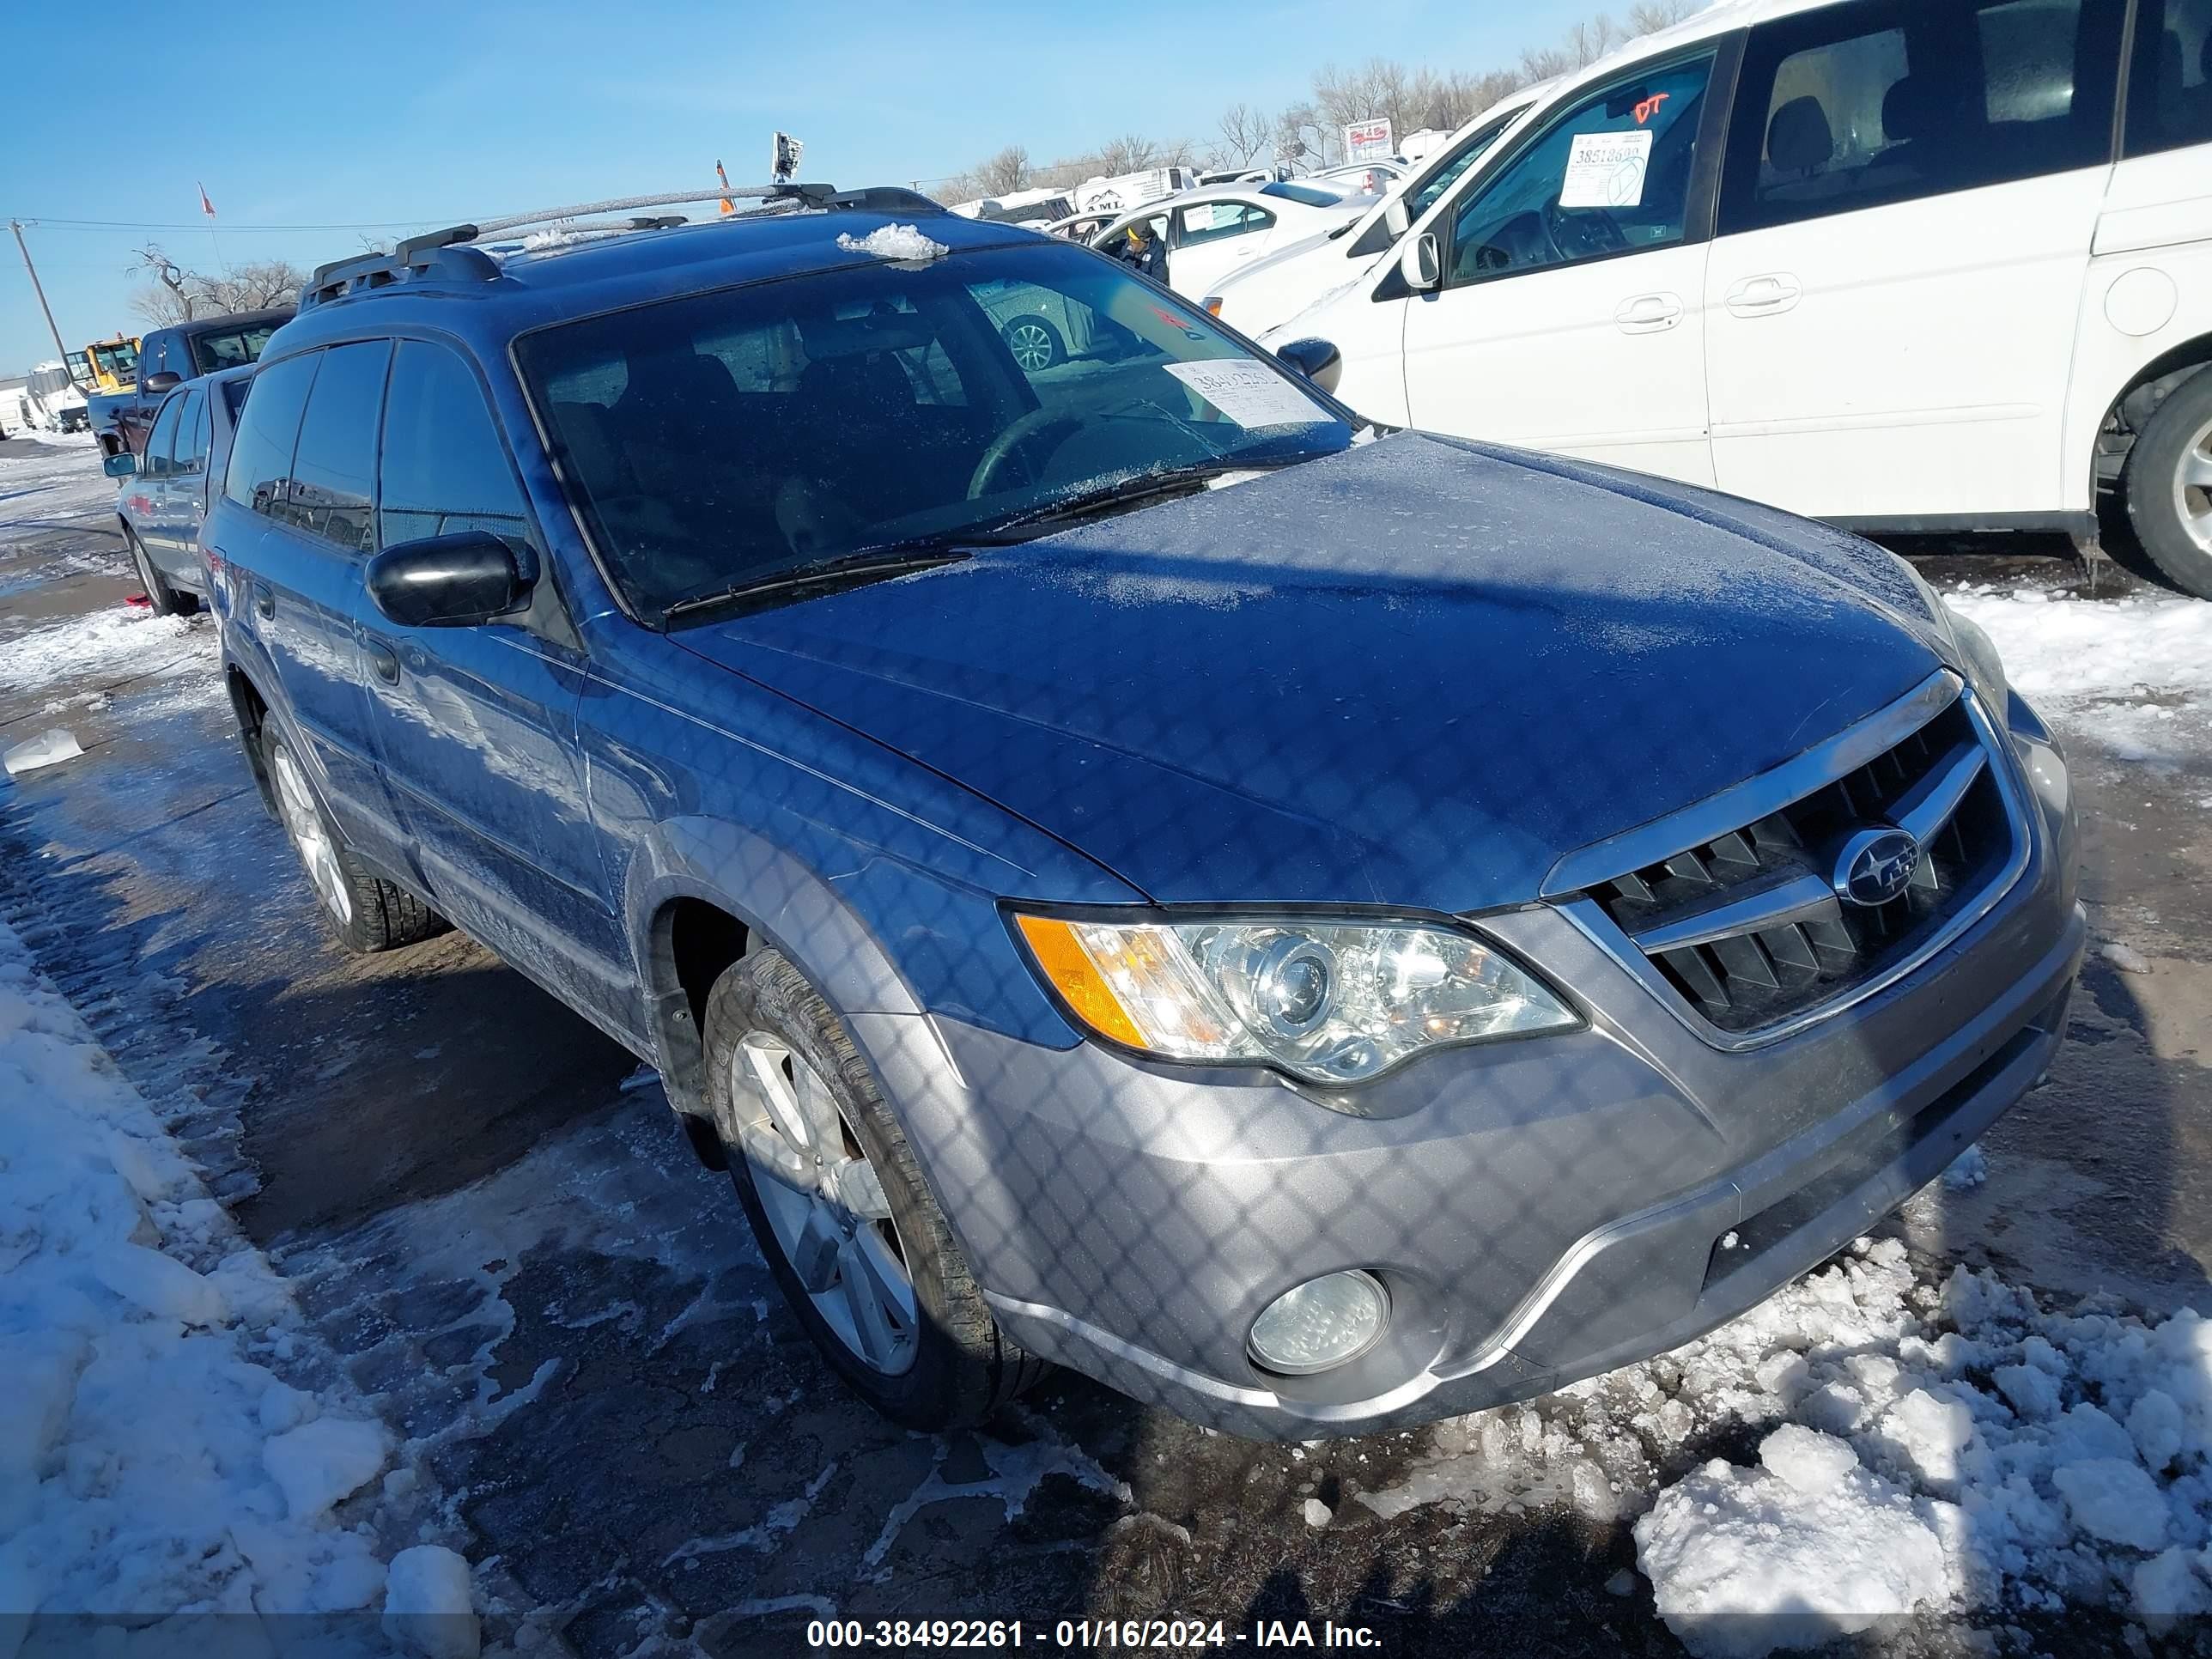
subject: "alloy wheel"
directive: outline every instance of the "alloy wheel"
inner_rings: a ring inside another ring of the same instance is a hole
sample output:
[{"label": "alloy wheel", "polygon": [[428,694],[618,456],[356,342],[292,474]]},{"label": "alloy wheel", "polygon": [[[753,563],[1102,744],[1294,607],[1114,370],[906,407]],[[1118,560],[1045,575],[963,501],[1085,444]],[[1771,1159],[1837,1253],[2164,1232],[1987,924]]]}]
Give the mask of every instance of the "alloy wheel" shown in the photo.
[{"label": "alloy wheel", "polygon": [[1034,373],[1050,366],[1054,357],[1054,348],[1050,337],[1039,324],[1019,324],[1008,331],[1006,343],[1018,366],[1026,372]]},{"label": "alloy wheel", "polygon": [[732,1055],[731,1097],[739,1115],[738,1142],[775,1241],[818,1314],[843,1345],[868,1368],[889,1376],[902,1374],[915,1363],[918,1306],[905,1255],[879,1176],[825,1082],[808,1061],[774,1033],[755,1030],[744,1037]]},{"label": "alloy wheel", "polygon": [[2183,447],[2173,480],[2174,507],[2184,532],[2200,550],[2212,555],[2212,422],[2206,422]]},{"label": "alloy wheel", "polygon": [[271,745],[270,760],[280,816],[318,895],[342,927],[350,923],[353,912],[352,896],[334,845],[296,761],[284,744]]}]

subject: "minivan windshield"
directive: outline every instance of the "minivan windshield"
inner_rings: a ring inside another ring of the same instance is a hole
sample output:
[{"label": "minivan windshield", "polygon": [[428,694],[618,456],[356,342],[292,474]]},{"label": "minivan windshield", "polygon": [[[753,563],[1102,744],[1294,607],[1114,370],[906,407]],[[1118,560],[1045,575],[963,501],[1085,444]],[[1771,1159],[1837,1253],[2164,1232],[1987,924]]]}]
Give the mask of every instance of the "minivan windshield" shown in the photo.
[{"label": "minivan windshield", "polygon": [[1346,448],[1352,428],[1296,377],[1224,335],[1200,313],[1093,252],[1045,241],[912,262],[878,262],[663,301],[531,331],[514,343],[521,375],[603,563],[640,617],[704,615],[716,600],[830,566],[847,573],[872,555],[955,555],[963,544],[1042,533],[1089,511],[1112,511],[1185,483],[1194,489],[1226,472],[1291,464]]}]

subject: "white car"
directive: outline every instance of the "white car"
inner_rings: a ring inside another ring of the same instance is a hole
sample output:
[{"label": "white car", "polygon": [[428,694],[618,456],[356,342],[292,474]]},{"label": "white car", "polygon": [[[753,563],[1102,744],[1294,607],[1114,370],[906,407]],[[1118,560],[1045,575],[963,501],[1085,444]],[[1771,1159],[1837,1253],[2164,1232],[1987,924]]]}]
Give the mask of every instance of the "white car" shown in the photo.
[{"label": "white car", "polygon": [[1410,226],[1487,152],[1546,94],[1551,82],[1522,88],[1462,126],[1360,219],[1309,234],[1229,270],[1217,291],[1203,297],[1209,311],[1251,335],[1265,332],[1340,289],[1390,251]]},{"label": "white car", "polygon": [[1109,253],[1119,251],[1130,225],[1140,219],[1150,222],[1154,234],[1165,237],[1168,286],[1197,301],[1219,287],[1231,271],[1280,246],[1357,221],[1376,205],[1376,198],[1366,194],[1352,195],[1300,182],[1267,182],[1205,187],[1125,215],[1099,231],[1091,245]]},{"label": "white car", "polygon": [[1691,19],[1585,70],[1416,222],[1398,251],[1340,295],[1274,331],[1328,339],[1341,354],[1337,393],[1370,417],[1565,453],[1703,484],[1859,528],[1894,530],[2059,529],[2091,538],[2100,484],[2119,490],[2145,550],[2177,583],[2212,598],[2212,4],[2192,0],[1747,0]]}]

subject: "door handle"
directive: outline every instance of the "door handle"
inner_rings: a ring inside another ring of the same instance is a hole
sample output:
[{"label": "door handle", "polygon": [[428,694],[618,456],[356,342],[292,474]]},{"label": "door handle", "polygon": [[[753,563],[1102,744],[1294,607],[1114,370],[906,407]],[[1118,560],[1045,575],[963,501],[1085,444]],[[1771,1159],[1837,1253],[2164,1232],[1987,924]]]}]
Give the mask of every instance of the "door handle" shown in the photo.
[{"label": "door handle", "polygon": [[266,585],[256,584],[253,592],[255,611],[259,617],[264,619],[272,618],[274,611],[274,599],[272,591]]},{"label": "door handle", "polygon": [[1794,307],[1802,295],[1802,284],[1790,273],[1765,273],[1745,278],[1729,289],[1724,300],[1731,314],[1747,318],[1782,313]]},{"label": "door handle", "polygon": [[1684,313],[1684,307],[1678,295],[1663,292],[1637,295],[1623,301],[1614,313],[1616,324],[1624,332],[1635,333],[1662,331],[1678,325]]},{"label": "door handle", "polygon": [[387,684],[397,685],[400,678],[400,664],[398,655],[392,647],[380,639],[370,638],[364,641],[364,649],[378,678]]}]

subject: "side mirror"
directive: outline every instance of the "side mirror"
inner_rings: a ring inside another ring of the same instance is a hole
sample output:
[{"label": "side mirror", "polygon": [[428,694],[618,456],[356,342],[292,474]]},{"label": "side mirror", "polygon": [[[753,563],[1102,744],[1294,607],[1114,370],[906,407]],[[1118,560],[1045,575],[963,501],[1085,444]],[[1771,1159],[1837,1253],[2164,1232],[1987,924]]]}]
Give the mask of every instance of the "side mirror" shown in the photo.
[{"label": "side mirror", "polygon": [[102,465],[104,472],[108,477],[121,478],[135,475],[137,470],[137,457],[128,450],[104,457]]},{"label": "side mirror", "polygon": [[147,374],[141,382],[141,391],[150,393],[165,393],[182,383],[182,377],[173,372],[163,370]]},{"label": "side mirror", "polygon": [[370,598],[382,616],[402,627],[475,626],[515,609],[529,591],[513,549],[502,538],[485,531],[471,531],[398,544],[377,554],[366,566],[365,582]]},{"label": "side mirror", "polygon": [[1410,227],[1411,221],[1408,208],[1404,198],[1402,194],[1391,199],[1385,210],[1384,219],[1389,227],[1393,238],[1401,237]]},{"label": "side mirror", "polygon": [[1275,349],[1275,355],[1284,362],[1325,392],[1334,392],[1341,374],[1341,352],[1331,343],[1321,338],[1307,337],[1288,342]]},{"label": "side mirror", "polygon": [[1429,291],[1437,287],[1441,278],[1441,258],[1437,240],[1433,233],[1425,232],[1406,241],[1399,259],[1400,275],[1409,289],[1416,292]]}]

